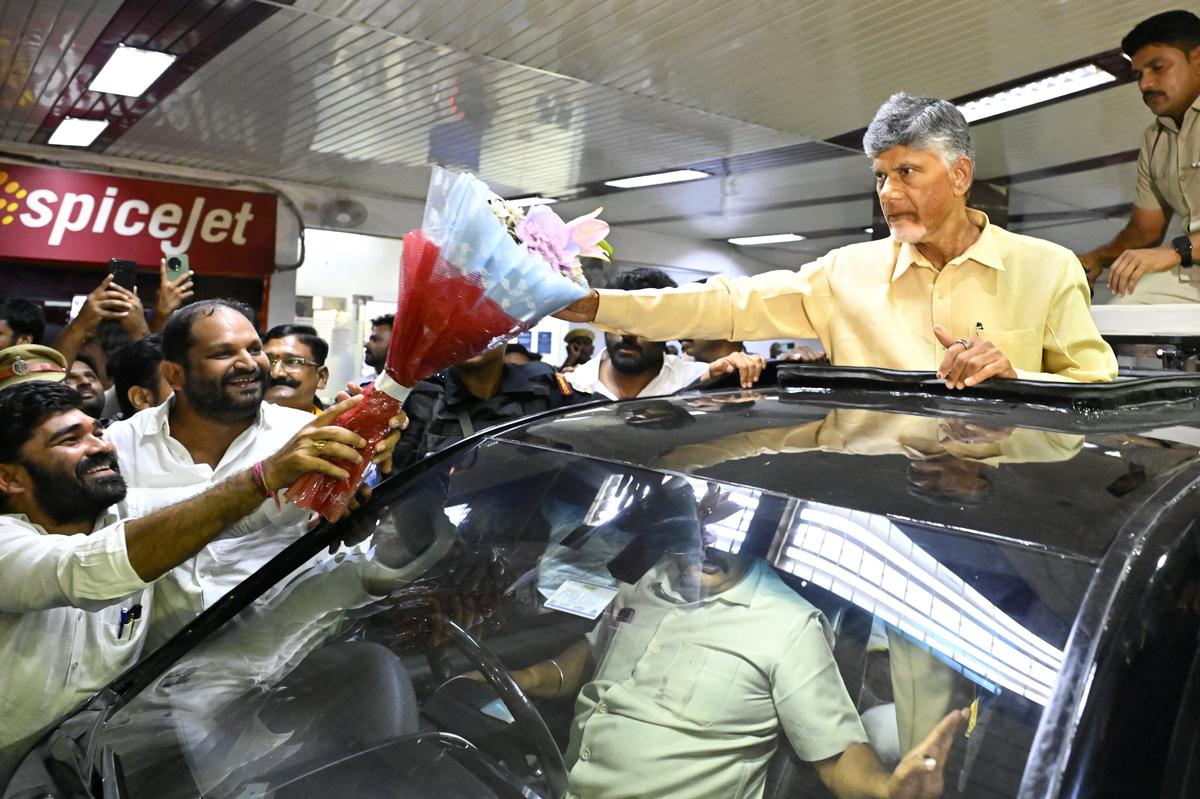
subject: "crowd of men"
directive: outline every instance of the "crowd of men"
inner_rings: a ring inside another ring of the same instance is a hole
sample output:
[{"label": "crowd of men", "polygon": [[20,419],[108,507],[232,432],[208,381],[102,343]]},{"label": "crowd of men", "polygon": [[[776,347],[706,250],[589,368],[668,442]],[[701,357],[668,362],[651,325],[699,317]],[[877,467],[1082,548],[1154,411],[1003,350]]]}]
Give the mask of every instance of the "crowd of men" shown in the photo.
[{"label": "crowd of men", "polygon": [[[358,463],[364,441],[332,421],[359,400],[352,385],[327,410],[318,394],[327,389],[329,345],[310,325],[280,325],[260,334],[254,311],[232,300],[194,299],[191,281],[171,282],[165,272],[154,307],[148,315],[137,295],[104,278],[50,349],[40,308],[24,299],[0,299],[0,655],[12,668],[0,688],[0,782],[6,779],[16,755],[57,717],[183,626],[309,528],[309,514],[278,498],[302,474],[346,475],[334,458]],[[574,327],[566,334],[567,358],[556,368],[521,346],[500,346],[420,382],[374,454],[380,472],[407,465],[489,426],[584,401],[665,395],[726,373],[746,387],[758,380],[765,359],[745,352],[743,340],[818,339],[824,351],[798,350],[796,360],[934,371],[953,389],[966,389],[992,378],[1103,381],[1116,377],[1116,359],[1091,322],[1089,287],[1107,266],[1111,289],[1125,301],[1200,300],[1195,283],[1181,279],[1200,240],[1200,189],[1194,159],[1200,137],[1200,18],[1179,10],[1141,22],[1122,42],[1148,107],[1157,115],[1142,143],[1133,215],[1113,242],[1078,257],[1060,246],[1003,230],[967,204],[976,165],[968,125],[959,110],[944,100],[895,94],[881,107],[863,137],[890,238],[840,248],[801,268],[681,287],[659,269],[635,269],[565,310],[559,318],[602,328],[603,348],[590,328]],[[808,751],[829,787],[844,795],[923,796],[940,793],[941,744],[961,719],[948,717],[919,756],[886,773],[863,747],[857,726]],[[518,675],[534,692],[552,677],[594,699],[597,676],[584,674],[581,649],[557,662]],[[367,384],[385,369],[394,317],[373,318],[364,350]],[[1184,224],[1183,234],[1161,246],[1173,214]],[[598,773],[601,752],[577,773]],[[683,356],[667,352],[671,340],[681,341]],[[730,591],[746,576],[744,568],[730,578]],[[80,650],[79,635],[96,643]],[[637,753],[620,751],[625,766]]]}]

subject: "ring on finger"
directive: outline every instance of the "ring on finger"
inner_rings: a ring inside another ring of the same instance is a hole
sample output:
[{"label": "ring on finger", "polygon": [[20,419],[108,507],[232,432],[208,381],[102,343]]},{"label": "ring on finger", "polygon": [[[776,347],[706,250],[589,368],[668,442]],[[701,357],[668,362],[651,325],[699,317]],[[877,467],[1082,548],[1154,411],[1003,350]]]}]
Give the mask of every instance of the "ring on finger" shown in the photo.
[{"label": "ring on finger", "polygon": [[970,342],[964,338],[960,338],[955,340],[954,344],[960,345],[965,349],[970,349]]},{"label": "ring on finger", "polygon": [[315,440],[313,443],[314,448],[319,452],[325,448],[326,442],[325,440]]}]

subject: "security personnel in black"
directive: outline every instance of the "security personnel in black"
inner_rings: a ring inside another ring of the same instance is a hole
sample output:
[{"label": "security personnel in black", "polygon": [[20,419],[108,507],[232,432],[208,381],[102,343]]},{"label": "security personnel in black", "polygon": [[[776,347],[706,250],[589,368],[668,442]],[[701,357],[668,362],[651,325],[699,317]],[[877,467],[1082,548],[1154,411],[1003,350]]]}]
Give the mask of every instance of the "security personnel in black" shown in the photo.
[{"label": "security personnel in black", "polygon": [[505,347],[501,345],[480,356],[463,362],[416,386],[403,406],[410,422],[395,450],[395,464],[403,467],[485,428],[544,411],[593,399],[593,394],[578,392],[549,365],[536,361],[520,366],[504,363]]}]

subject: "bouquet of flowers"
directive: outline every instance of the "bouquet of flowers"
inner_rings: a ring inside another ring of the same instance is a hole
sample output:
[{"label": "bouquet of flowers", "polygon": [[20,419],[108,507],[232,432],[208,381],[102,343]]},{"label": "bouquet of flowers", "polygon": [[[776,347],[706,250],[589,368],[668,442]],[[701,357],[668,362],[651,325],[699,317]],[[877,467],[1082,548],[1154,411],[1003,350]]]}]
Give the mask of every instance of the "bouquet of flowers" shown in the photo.
[{"label": "bouquet of flowers", "polygon": [[388,434],[387,421],[398,413],[413,385],[430,374],[480,354],[530,328],[543,318],[588,295],[579,262],[582,255],[606,259],[612,251],[604,241],[610,227],[598,218],[599,211],[566,223],[544,205],[524,212],[492,194],[484,183],[470,175],[434,168],[421,228],[404,236],[396,314],[384,374],[365,392],[367,398],[336,421],[367,439],[361,464],[338,463],[351,474],[341,482],[318,474],[305,477],[288,491],[291,500],[332,520],[342,514],[362,478],[376,443]]}]

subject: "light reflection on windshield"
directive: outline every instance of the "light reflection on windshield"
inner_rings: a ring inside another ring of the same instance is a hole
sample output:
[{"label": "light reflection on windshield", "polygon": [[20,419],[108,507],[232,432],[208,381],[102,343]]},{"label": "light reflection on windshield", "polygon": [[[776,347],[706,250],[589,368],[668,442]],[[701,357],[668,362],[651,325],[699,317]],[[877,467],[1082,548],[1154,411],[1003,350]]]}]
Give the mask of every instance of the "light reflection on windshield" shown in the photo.
[{"label": "light reflection on windshield", "polygon": [[809,502],[800,505],[787,536],[773,560],[777,566],[851,601],[961,667],[973,680],[1012,690],[1044,706],[1048,702],[1064,653],[1030,632],[929,555],[885,517]]}]

